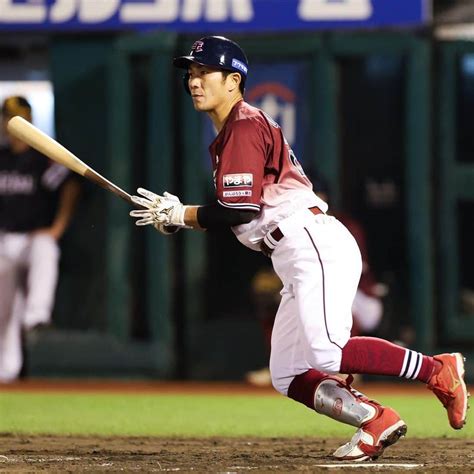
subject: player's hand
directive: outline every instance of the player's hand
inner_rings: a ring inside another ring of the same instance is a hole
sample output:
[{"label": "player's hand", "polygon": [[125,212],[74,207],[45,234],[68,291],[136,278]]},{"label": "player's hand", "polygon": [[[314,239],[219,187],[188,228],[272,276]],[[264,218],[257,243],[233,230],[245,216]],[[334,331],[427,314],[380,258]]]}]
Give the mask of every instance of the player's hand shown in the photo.
[{"label": "player's hand", "polygon": [[160,231],[157,226],[161,225],[165,226],[188,227],[184,221],[185,207],[180,201],[178,197],[170,193],[166,192],[161,196],[139,187],[136,191],[143,197],[137,196],[132,196],[132,201],[146,209],[134,210],[130,212],[130,216],[139,218],[136,222],[136,226],[152,225]]},{"label": "player's hand", "polygon": [[155,208],[160,205],[160,204],[165,198],[165,197],[154,193],[150,191],[143,188],[138,188],[136,192],[142,196],[137,196],[135,195],[131,196],[132,202],[142,207],[147,209],[151,209]]},{"label": "player's hand", "polygon": [[185,227],[190,228],[185,223],[184,219],[186,206],[181,203],[178,197],[168,192],[164,192],[163,197],[164,198],[158,206],[159,210],[156,216],[156,221],[160,222],[166,226],[170,226]]}]

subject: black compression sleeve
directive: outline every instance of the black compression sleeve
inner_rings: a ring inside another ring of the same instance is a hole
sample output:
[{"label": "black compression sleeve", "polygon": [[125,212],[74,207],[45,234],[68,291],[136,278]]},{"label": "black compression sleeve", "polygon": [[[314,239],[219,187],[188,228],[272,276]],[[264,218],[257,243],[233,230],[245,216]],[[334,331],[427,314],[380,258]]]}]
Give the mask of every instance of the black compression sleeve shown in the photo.
[{"label": "black compression sleeve", "polygon": [[258,212],[256,211],[232,209],[223,206],[217,203],[212,204],[199,207],[197,213],[197,218],[200,226],[203,228],[212,230],[221,228],[234,226],[250,222]]}]

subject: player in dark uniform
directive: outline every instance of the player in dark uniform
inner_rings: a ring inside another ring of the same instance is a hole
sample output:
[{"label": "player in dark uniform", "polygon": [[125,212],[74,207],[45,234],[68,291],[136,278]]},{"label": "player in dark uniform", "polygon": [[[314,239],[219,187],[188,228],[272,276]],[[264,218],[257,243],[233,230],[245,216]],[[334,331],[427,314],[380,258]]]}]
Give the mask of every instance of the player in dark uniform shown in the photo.
[{"label": "player in dark uniform", "polygon": [[0,363],[0,381],[7,382],[18,378],[23,362],[21,343],[21,331],[50,321],[58,275],[58,265],[60,253],[58,242],[70,221],[79,193],[79,184],[66,168],[53,162],[8,133],[6,125],[11,116],[19,115],[31,122],[31,106],[24,97],[13,96],[6,99],[2,107],[2,128],[8,139],[8,146],[0,149]]},{"label": "player in dark uniform", "polygon": [[162,196],[141,188],[133,200],[147,209],[131,211],[131,215],[138,218],[136,225],[152,225],[162,232],[183,228],[206,229],[230,226],[241,244],[270,256],[274,268],[283,283],[282,298],[273,327],[270,366],[273,386],[280,392],[335,420],[357,427],[357,432],[350,441],[336,450],[333,456],[342,460],[359,460],[374,459],[406,433],[406,425],[395,411],[365,397],[350,386],[351,376],[346,381],[330,373],[388,375],[416,379],[428,384],[446,408],[451,426],[457,430],[465,424],[468,397],[464,379],[464,362],[461,353],[427,356],[380,339],[367,337],[350,337],[352,321],[351,307],[361,274],[362,265],[360,251],[352,235],[337,219],[326,214],[328,205],[317,196],[277,124],[262,111],[245,103],[243,95],[248,69],[247,57],[237,44],[223,37],[208,36],[195,42],[189,55],[175,58],[174,65],[185,70],[184,87],[191,96],[195,110],[208,113],[218,133],[210,147],[217,201],[205,206],[183,205],[177,197],[165,192]]}]

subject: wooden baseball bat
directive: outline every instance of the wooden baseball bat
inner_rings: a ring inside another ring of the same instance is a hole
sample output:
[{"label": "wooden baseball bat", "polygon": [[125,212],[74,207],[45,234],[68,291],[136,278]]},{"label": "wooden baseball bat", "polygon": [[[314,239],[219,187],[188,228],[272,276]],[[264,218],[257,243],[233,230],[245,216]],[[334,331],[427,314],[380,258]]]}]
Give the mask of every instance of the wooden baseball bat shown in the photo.
[{"label": "wooden baseball bat", "polygon": [[141,207],[133,203],[130,195],[119,187],[98,173],[59,143],[26,120],[19,116],[14,116],[8,121],[7,128],[11,134],[54,161],[66,167],[96,184],[109,191],[136,207]]}]

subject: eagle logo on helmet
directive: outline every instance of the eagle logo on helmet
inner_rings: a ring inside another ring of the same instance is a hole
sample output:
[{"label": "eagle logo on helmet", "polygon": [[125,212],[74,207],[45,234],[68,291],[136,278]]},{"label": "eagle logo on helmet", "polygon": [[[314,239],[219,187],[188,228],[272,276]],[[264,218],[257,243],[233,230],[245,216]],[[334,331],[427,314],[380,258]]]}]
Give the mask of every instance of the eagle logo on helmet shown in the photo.
[{"label": "eagle logo on helmet", "polygon": [[199,40],[197,42],[196,40],[192,46],[191,53],[191,55],[194,51],[194,53],[198,53],[203,51],[204,42]]}]

